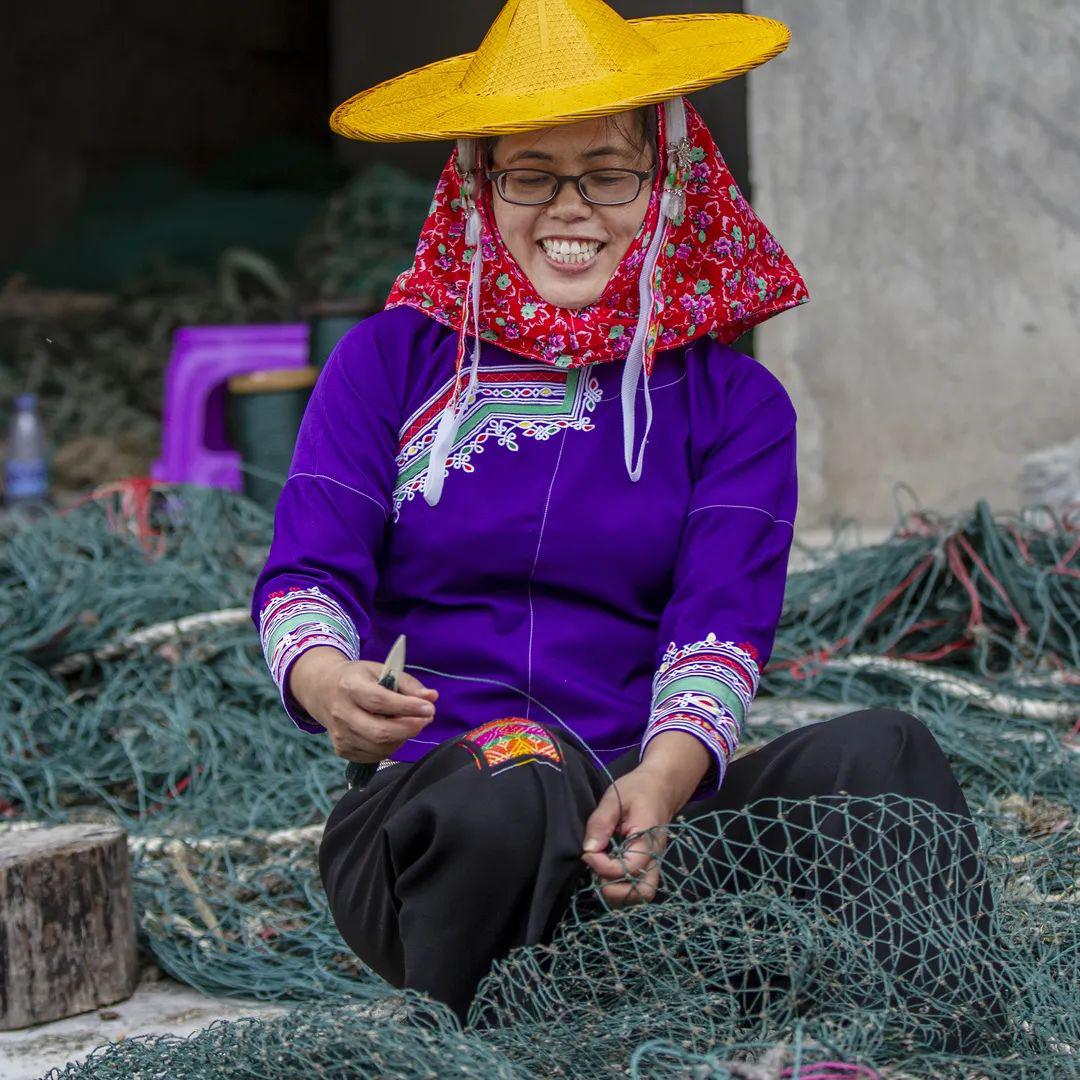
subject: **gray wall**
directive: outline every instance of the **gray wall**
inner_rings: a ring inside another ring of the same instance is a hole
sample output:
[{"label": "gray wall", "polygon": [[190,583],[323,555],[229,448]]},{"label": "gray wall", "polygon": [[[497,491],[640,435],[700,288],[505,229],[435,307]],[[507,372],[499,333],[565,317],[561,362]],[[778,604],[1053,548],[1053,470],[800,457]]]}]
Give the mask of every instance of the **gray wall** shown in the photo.
[{"label": "gray wall", "polygon": [[910,0],[895,4],[862,0],[755,0],[748,9],[789,23],[793,37],[787,52],[749,75],[750,152],[756,208],[804,275],[812,301],[772,320],[757,331],[757,354],[787,383],[800,416],[802,496],[799,521],[805,527],[836,511],[886,523],[893,519],[892,485],[906,480],[928,506],[965,509],[982,495],[1002,509],[1018,503],[1017,478],[1022,455],[1078,434],[1080,419],[1080,8],[1074,0]]}]

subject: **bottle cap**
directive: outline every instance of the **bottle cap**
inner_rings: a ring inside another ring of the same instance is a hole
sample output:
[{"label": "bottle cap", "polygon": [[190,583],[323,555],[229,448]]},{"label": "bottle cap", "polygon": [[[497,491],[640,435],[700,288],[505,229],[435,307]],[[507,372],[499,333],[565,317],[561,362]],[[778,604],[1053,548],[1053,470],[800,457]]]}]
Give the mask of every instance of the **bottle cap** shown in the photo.
[{"label": "bottle cap", "polygon": [[25,392],[16,396],[14,403],[16,409],[23,411],[37,408],[37,393]]}]

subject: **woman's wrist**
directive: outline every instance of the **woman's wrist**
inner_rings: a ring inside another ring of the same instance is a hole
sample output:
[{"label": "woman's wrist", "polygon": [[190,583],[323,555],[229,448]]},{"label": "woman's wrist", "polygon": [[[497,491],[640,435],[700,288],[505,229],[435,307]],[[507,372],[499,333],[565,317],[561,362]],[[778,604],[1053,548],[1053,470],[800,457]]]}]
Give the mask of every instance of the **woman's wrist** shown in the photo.
[{"label": "woman's wrist", "polygon": [[301,706],[322,726],[326,726],[322,706],[323,692],[330,674],[338,667],[350,661],[340,650],[330,646],[318,645],[304,651],[292,664],[287,676],[287,689]]},{"label": "woman's wrist", "polygon": [[681,808],[697,790],[713,763],[713,758],[706,746],[695,736],[686,731],[660,731],[649,741],[638,768],[653,774],[662,779],[670,794],[674,805]]}]

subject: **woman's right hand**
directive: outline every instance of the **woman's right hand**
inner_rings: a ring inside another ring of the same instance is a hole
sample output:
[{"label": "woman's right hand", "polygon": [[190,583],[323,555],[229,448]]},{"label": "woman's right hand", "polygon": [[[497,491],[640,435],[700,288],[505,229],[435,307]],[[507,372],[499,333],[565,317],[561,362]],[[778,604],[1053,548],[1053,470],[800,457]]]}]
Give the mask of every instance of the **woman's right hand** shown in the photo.
[{"label": "woman's right hand", "polygon": [[350,661],[336,649],[319,646],[308,650],[295,661],[289,673],[289,686],[297,700],[329,733],[336,754],[350,761],[373,763],[387,758],[406,741],[421,732],[433,719],[438,691],[427,688],[411,674],[401,673],[396,692],[380,686],[378,681],[382,665],[372,661]]}]

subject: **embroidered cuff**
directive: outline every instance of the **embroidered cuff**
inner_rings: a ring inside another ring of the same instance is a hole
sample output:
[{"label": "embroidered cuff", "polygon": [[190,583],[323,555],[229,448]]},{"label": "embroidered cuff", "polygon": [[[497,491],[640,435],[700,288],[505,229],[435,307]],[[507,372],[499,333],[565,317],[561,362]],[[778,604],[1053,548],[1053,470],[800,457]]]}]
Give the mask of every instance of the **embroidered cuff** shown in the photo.
[{"label": "embroidered cuff", "polygon": [[293,587],[271,593],[260,612],[260,638],[265,660],[278,689],[285,711],[297,726],[308,732],[319,733],[325,730],[303,707],[288,689],[288,677],[292,664],[307,650],[316,646],[330,646],[338,649],[350,660],[359,660],[359,641],[353,622],[337,601],[317,587],[308,588]]},{"label": "embroidered cuff", "polygon": [[718,642],[714,633],[704,640],[679,647],[671,642],[654,677],[651,713],[641,745],[639,760],[643,758],[648,743],[661,731],[682,730],[698,737],[710,752],[714,763],[691,798],[695,799],[719,791],[728,765],[738,746],[744,721],[759,684],[757,650],[749,643]]}]

